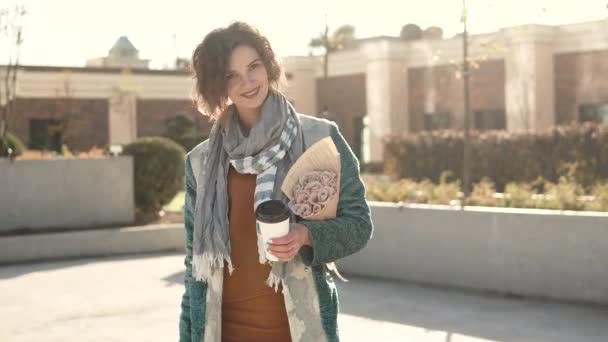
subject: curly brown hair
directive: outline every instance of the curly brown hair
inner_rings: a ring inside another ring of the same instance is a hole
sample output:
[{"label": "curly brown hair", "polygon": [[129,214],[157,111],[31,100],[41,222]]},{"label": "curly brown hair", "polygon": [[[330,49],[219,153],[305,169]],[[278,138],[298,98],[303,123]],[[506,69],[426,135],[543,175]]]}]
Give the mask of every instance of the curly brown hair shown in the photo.
[{"label": "curly brown hair", "polygon": [[257,51],[267,71],[270,84],[276,89],[278,88],[282,72],[280,64],[267,38],[261,34],[255,27],[243,22],[234,22],[227,27],[216,29],[209,33],[195,49],[192,56],[192,66],[196,83],[193,92],[193,99],[198,108],[202,110],[203,114],[217,120],[225,110],[228,104],[227,85],[226,76],[230,55],[235,48],[241,45],[248,45]]}]

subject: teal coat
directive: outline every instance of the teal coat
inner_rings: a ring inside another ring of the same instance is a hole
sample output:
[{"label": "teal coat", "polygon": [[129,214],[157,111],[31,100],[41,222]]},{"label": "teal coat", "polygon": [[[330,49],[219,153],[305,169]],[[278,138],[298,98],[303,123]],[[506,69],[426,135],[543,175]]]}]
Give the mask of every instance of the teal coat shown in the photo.
[{"label": "teal coat", "polygon": [[[324,335],[323,339],[330,341],[339,341],[337,321],[338,309],[338,295],[333,279],[325,264],[353,254],[363,248],[372,236],[373,226],[371,220],[370,211],[366,198],[364,185],[360,177],[360,169],[358,160],[334,123],[329,121],[299,114],[299,118],[303,131],[305,148],[310,146],[320,139],[331,136],[340,154],[341,165],[340,195],[336,219],[320,221],[299,221],[308,227],[314,247],[304,246],[299,253],[301,262],[311,270],[319,306],[319,317]],[[186,159],[185,202],[186,255],[184,263],[186,267],[185,280],[185,291],[182,298],[179,327],[180,333],[180,342],[200,342],[205,339],[209,342],[221,341],[219,322],[210,323],[210,317],[221,317],[221,313],[214,311],[221,310],[221,305],[210,303],[208,284],[194,279],[192,275],[192,252],[194,209],[197,193],[197,176],[204,164],[207,145],[206,140],[188,153]],[[291,326],[293,342],[307,338],[295,336]],[[216,330],[213,334],[207,328]]]}]

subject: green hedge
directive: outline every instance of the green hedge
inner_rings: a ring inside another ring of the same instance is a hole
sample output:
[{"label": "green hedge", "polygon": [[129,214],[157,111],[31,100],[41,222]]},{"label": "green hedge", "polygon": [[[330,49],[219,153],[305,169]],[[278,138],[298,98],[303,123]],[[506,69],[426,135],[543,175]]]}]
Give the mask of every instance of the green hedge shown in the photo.
[{"label": "green hedge", "polygon": [[166,129],[162,136],[170,139],[181,145],[188,152],[203,141],[207,139],[207,135],[199,132],[193,120],[186,116],[182,115],[178,115],[165,121]]},{"label": "green hedge", "polygon": [[185,172],[184,166],[185,160],[185,152],[184,148],[171,140],[163,137],[145,137],[125,146],[123,154],[133,156],[134,162],[134,175],[135,197],[136,205],[139,212],[147,214],[156,214],[164,205],[168,204],[183,187]]},{"label": "green hedge", "polygon": [[[18,137],[8,131],[6,136],[8,145],[12,150],[13,156],[19,156],[23,154],[26,148],[22,141]],[[0,136],[0,157],[8,157],[7,149],[4,145],[3,139]]]},{"label": "green hedge", "polygon": [[[608,125],[586,124],[582,125],[555,127],[549,131],[538,133],[511,133],[503,131],[493,131],[481,133],[473,131],[471,135],[471,149],[472,153],[471,182],[475,184],[485,177],[491,179],[498,191],[504,191],[506,184],[513,182],[531,182],[540,177],[548,181],[557,183],[564,168],[574,164],[576,171],[574,177],[577,183],[588,189],[593,186],[596,180],[608,179]],[[409,178],[416,180],[428,179],[438,184],[442,171],[450,171],[456,179],[462,179],[463,143],[463,133],[454,131],[434,131],[399,137],[390,137],[386,139],[386,148],[384,166],[385,172],[394,179]]]}]

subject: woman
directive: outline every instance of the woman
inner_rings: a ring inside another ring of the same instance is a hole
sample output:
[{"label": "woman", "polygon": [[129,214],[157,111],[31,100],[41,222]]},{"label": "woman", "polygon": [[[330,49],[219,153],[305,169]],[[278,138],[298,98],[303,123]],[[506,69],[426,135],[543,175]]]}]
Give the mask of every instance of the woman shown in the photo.
[{"label": "woman", "polygon": [[[198,105],[215,120],[209,139],[191,150],[186,157],[186,182],[185,221],[186,233],[185,284],[180,321],[180,341],[212,342],[227,341],[338,341],[337,317],[338,301],[336,289],[326,264],[351,254],[363,248],[372,235],[372,224],[357,160],[336,126],[328,121],[298,114],[277,89],[281,73],[281,68],[267,39],[254,28],[244,23],[238,22],[209,33],[194,51],[192,61],[195,74]],[[279,189],[289,168],[308,146],[330,135],[340,153],[341,165],[340,198],[336,218],[329,220],[291,222],[289,234],[273,241],[266,247],[258,241],[254,208],[265,200],[274,199],[287,200]],[[266,263],[264,248],[281,260],[271,264]]]}]

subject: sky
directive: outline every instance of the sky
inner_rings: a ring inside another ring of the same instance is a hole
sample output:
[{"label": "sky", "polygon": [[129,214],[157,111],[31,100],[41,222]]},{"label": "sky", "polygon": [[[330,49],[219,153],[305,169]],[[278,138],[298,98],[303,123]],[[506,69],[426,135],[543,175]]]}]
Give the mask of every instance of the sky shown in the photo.
[{"label": "sky", "polygon": [[[348,0],[266,0],[191,1],[183,0],[161,1],[106,0],[102,1],[54,0],[1,0],[0,8],[19,1],[26,6],[28,13],[25,19],[24,40],[21,50],[21,64],[39,65],[84,66],[87,59],[103,57],[120,36],[126,35],[140,52],[140,58],[149,59],[152,68],[166,68],[177,56],[189,58],[194,48],[210,30],[228,25],[231,21],[242,20],[254,25],[268,38],[279,56],[304,55],[309,54],[308,41],[324,28],[326,14],[330,29],[345,24],[355,25],[357,38],[381,35],[397,36],[402,26],[408,23],[415,23],[424,29],[429,26],[441,26],[445,37],[450,37],[462,30],[460,19],[462,11],[462,0],[376,0],[370,1]],[[469,28],[472,33],[492,32],[501,27],[530,23],[554,25],[594,20],[608,20],[607,0],[467,0]],[[0,63],[5,63],[3,52],[7,46],[0,41]]]}]

